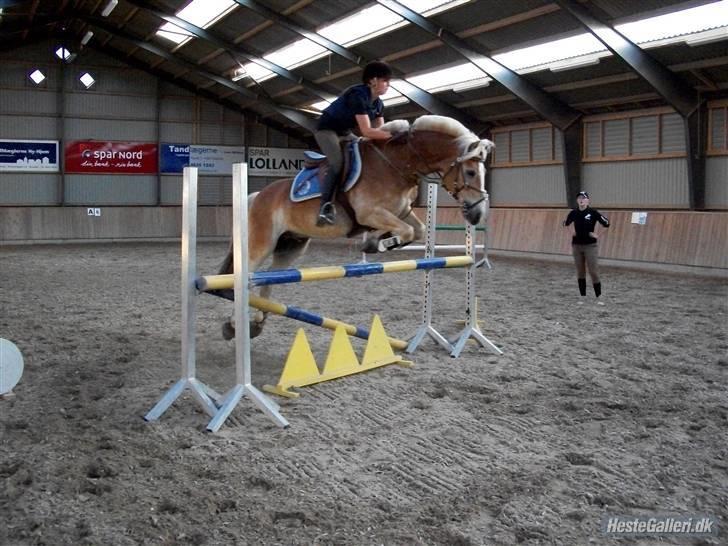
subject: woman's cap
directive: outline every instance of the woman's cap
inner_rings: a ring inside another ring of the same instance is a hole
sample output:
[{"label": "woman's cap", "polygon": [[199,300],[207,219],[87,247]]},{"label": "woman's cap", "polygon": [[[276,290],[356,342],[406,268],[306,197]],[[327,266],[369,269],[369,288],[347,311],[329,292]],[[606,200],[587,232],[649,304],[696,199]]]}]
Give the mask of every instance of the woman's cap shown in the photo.
[{"label": "woman's cap", "polygon": [[582,191],[577,194],[577,198],[581,197],[585,197],[585,198],[589,199],[589,196],[587,192],[583,191]]}]

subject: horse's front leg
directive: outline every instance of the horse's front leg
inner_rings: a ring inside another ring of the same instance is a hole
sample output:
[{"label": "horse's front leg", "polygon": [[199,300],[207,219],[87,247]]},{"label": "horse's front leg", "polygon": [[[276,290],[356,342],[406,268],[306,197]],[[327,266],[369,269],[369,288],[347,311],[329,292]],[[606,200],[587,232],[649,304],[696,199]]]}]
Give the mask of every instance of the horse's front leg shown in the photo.
[{"label": "horse's front leg", "polygon": [[396,246],[402,246],[410,243],[415,239],[416,233],[416,228],[408,222],[401,220],[394,214],[384,209],[377,209],[361,213],[357,210],[357,219],[359,223],[373,227],[377,230],[373,235],[368,236],[362,247],[362,251],[371,253],[380,251],[382,233],[386,234],[390,234],[398,239]]}]

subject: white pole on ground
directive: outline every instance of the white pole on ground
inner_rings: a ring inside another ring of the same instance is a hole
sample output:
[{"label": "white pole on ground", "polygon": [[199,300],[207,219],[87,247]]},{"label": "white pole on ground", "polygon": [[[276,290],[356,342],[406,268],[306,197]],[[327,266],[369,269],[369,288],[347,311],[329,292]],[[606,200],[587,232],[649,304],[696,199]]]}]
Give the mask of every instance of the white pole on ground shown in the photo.
[{"label": "white pole on ground", "polygon": [[181,293],[182,311],[181,352],[181,377],[145,416],[146,421],[156,421],[188,387],[202,407],[210,416],[214,416],[218,410],[213,400],[217,394],[196,378],[196,352],[195,336],[197,291],[195,286],[196,272],[197,189],[198,168],[193,167],[185,167],[183,173],[182,232],[181,257]]},{"label": "white pole on ground", "polygon": [[[424,338],[428,335],[448,351],[452,351],[452,346],[449,341],[436,330],[432,325],[432,297],[433,293],[432,280],[432,270],[426,270],[424,273],[424,291],[422,317],[421,325],[410,340],[406,352],[413,353]],[[436,182],[428,183],[426,224],[427,230],[425,248],[425,258],[430,258],[434,257],[435,242],[436,234],[436,223],[437,193],[439,186]]]},{"label": "white pole on ground", "polygon": [[206,428],[212,432],[218,431],[243,396],[247,396],[259,409],[272,418],[275,423],[282,427],[288,426],[288,421],[279,413],[280,407],[251,383],[251,362],[249,320],[250,318],[249,301],[248,221],[248,171],[246,163],[233,164],[233,220],[234,284],[234,316],[236,328],[235,339],[236,385],[223,396],[220,408]]}]

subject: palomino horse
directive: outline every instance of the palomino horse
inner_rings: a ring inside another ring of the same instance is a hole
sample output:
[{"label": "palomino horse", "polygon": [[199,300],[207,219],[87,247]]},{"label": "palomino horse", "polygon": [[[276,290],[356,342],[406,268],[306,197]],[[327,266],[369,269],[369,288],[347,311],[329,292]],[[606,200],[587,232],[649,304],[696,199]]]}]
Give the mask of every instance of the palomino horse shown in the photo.
[{"label": "palomino horse", "polygon": [[[271,255],[271,269],[284,269],[304,253],[311,238],[332,238],[351,237],[365,231],[369,232],[364,247],[364,251],[376,251],[383,236],[402,246],[424,236],[424,225],[412,211],[412,204],[417,195],[419,178],[425,175],[437,176],[442,186],[460,203],[465,220],[475,225],[486,217],[488,202],[484,187],[485,161],[488,153],[494,146],[490,140],[482,140],[456,120],[443,116],[423,115],[410,124],[403,120],[395,120],[384,125],[383,129],[395,132],[397,136],[387,141],[361,141],[362,170],[358,183],[346,193],[337,195],[337,222],[332,225],[316,226],[319,199],[297,202],[289,200],[292,179],[277,180],[249,198],[249,268],[254,272]],[[265,313],[257,312],[251,322],[251,338],[262,331]],[[232,245],[218,273],[225,274],[233,272]],[[234,327],[228,321],[223,328],[223,336],[228,339],[234,336]],[[263,286],[260,291],[261,297],[269,297],[271,286]]]}]

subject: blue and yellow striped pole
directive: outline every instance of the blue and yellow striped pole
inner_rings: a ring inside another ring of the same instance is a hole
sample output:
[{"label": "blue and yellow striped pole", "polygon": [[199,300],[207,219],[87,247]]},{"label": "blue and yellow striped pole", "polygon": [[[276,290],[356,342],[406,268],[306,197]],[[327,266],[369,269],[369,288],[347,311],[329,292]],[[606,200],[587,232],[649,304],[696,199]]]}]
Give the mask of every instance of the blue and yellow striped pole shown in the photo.
[{"label": "blue and yellow striped pole", "polygon": [[[357,277],[387,273],[460,267],[470,266],[475,262],[471,256],[451,256],[375,263],[363,263],[334,266],[264,271],[258,271],[252,274],[250,280],[251,286],[259,286]],[[197,278],[197,287],[199,291],[223,290],[233,288],[233,275],[214,275]]]},{"label": "blue and yellow striped pole", "polygon": [[[287,305],[251,294],[249,298],[249,302],[251,306],[257,309],[303,322],[332,330],[336,330],[337,326],[342,326],[348,335],[360,338],[365,340],[369,338],[370,333],[367,329],[322,316],[300,308]],[[388,337],[388,341],[393,349],[404,350],[408,344],[406,341]]]}]

